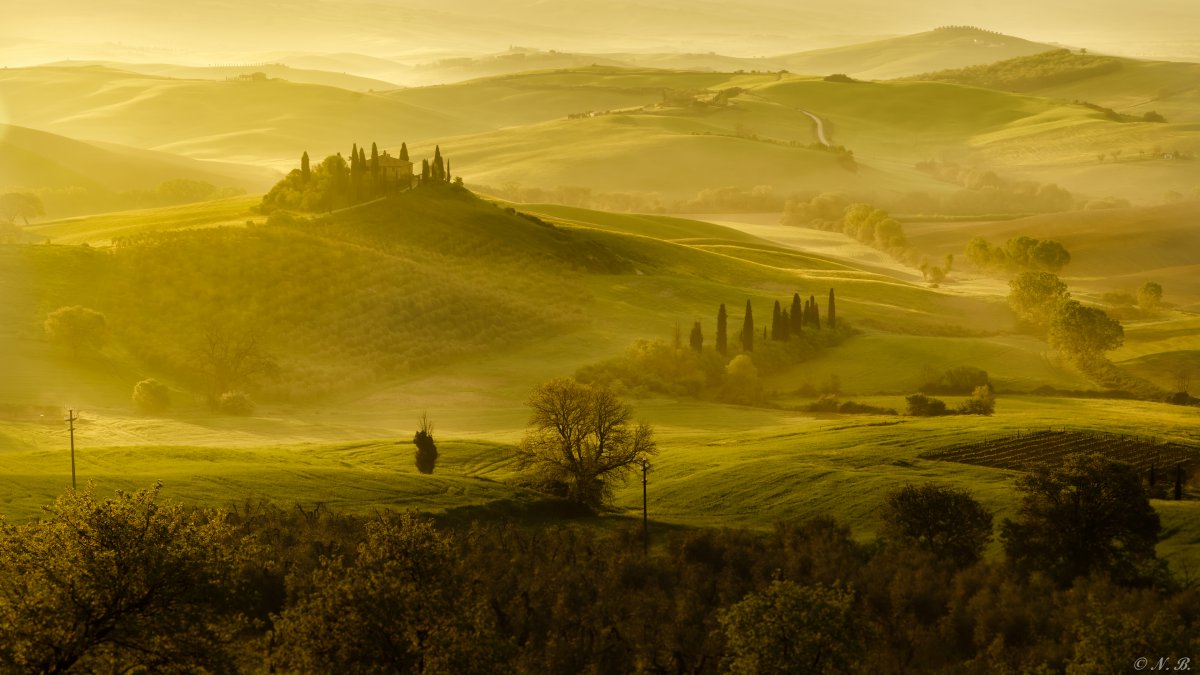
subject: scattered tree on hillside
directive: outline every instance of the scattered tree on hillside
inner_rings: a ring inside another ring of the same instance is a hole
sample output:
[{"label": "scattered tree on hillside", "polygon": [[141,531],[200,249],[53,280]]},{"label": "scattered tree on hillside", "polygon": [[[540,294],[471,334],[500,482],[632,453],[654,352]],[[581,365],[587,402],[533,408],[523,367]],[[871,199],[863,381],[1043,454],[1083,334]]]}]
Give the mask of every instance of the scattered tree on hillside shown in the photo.
[{"label": "scattered tree on hillside", "polygon": [[420,177],[421,184],[426,185],[431,181],[431,173],[430,164],[428,159],[422,159],[422,167]]},{"label": "scattered tree on hillside", "polygon": [[518,446],[516,454],[520,467],[534,471],[542,479],[566,483],[568,497],[575,502],[592,507],[599,506],[610,496],[615,485],[639,467],[642,460],[656,451],[652,428],[645,424],[632,425],[632,410],[607,387],[583,385],[569,379],[556,379],[535,387],[527,402],[532,409],[528,430]]},{"label": "scattered tree on hillside", "polygon": [[168,387],[155,379],[151,378],[139,382],[135,385],[132,396],[132,400],[139,412],[146,414],[160,414],[166,411],[170,405],[170,395]]},{"label": "scattered tree on hillside", "polygon": [[108,339],[108,325],[105,316],[100,312],[81,306],[61,307],[48,314],[44,322],[44,329],[48,337],[69,347],[76,357],[85,349],[99,350]]},{"label": "scattered tree on hillside", "polygon": [[407,161],[410,160],[409,153],[405,142],[403,142],[399,153],[399,159]]},{"label": "scattered tree on hillside", "polygon": [[781,304],[777,299],[774,303],[771,324],[771,339],[775,341],[779,341],[783,339]]},{"label": "scattered tree on hillside", "polygon": [[742,351],[748,353],[753,351],[754,332],[755,330],[751,304],[750,300],[747,300],[741,338],[742,344]]},{"label": "scattered tree on hillside", "polygon": [[717,318],[716,341],[716,351],[724,357],[727,353],[727,316],[724,302],[719,307]]},{"label": "scattered tree on hillside", "polygon": [[814,329],[819,330],[821,329],[821,322],[818,305],[815,300],[815,296],[810,295],[809,301],[810,309],[810,315],[807,323],[809,323]]},{"label": "scattered tree on hillside", "polygon": [[782,341],[788,341],[790,338],[790,317],[788,311],[782,308],[780,318],[780,329]]},{"label": "scattered tree on hillside", "polygon": [[691,348],[698,353],[702,351],[703,339],[700,322],[697,320],[694,324],[689,337],[689,344]]},{"label": "scattered tree on hillside", "polygon": [[829,291],[827,311],[827,327],[832,330],[836,327],[836,313],[834,289],[832,287]]},{"label": "scattered tree on hillside", "polygon": [[939,416],[948,414],[947,408],[945,402],[939,399],[928,397],[922,394],[914,394],[906,397],[907,409],[908,414],[912,416]]},{"label": "scattered tree on hillside", "polygon": [[1067,300],[1059,305],[1050,324],[1047,339],[1050,345],[1067,355],[1082,361],[1100,356],[1104,352],[1114,349],[1122,345],[1124,340],[1123,326],[1116,320],[1111,318],[1101,309],[1085,306],[1074,300]]},{"label": "scattered tree on hillside", "polygon": [[411,442],[416,446],[415,460],[418,470],[424,474],[433,474],[438,455],[438,451],[433,436],[433,424],[427,413],[423,413],[418,422],[418,428]]},{"label": "scattered tree on hillside", "polygon": [[1148,312],[1153,312],[1157,310],[1161,304],[1163,295],[1163,289],[1161,285],[1153,281],[1147,281],[1139,288],[1137,296],[1139,307]]},{"label": "scattered tree on hillside", "polygon": [[995,400],[994,393],[990,385],[984,385],[976,387],[971,396],[956,409],[959,414],[971,414],[989,416],[993,414],[995,409]]},{"label": "scattered tree on hillside", "polygon": [[1023,272],[1009,282],[1010,292],[1008,299],[1009,305],[1020,318],[1033,325],[1047,327],[1056,314],[1058,306],[1070,298],[1066,284],[1053,274],[1048,272]]},{"label": "scattered tree on hillside", "polygon": [[42,200],[36,194],[11,192],[0,196],[0,218],[9,223],[14,225],[17,218],[21,218],[25,225],[29,225],[29,218],[44,216],[45,212]]},{"label": "scattered tree on hillside", "polygon": [[1056,274],[1064,268],[1071,260],[1070,254],[1060,242],[1052,240],[1040,240],[1024,236],[1009,239],[1002,247],[993,247],[983,238],[978,237],[971,239],[965,250],[966,257],[976,266],[985,270],[1002,270],[1012,272],[1046,272]]},{"label": "scattered tree on hillside", "polygon": [[378,148],[376,143],[372,141],[372,147],[370,161],[370,170],[373,180],[377,182],[379,179],[379,175],[380,169]]},{"label": "scattered tree on hillside", "polygon": [[207,394],[210,405],[221,406],[221,396],[246,386],[259,377],[276,375],[279,368],[273,357],[263,349],[254,331],[232,329],[221,325],[214,325],[207,329],[197,353],[197,365],[207,382]]},{"label": "scattered tree on hillside", "polygon": [[992,537],[993,514],[983,507],[967,490],[929,483],[919,486],[907,485],[889,492],[885,498],[882,514],[883,526],[881,534],[887,543],[918,548],[960,567],[966,567],[979,560]]},{"label": "scattered tree on hillside", "polygon": [[307,151],[304,151],[301,158],[301,177],[303,182],[306,183],[311,179],[311,174],[310,159]]},{"label": "scattered tree on hillside", "polygon": [[1016,521],[1006,519],[1001,526],[1001,536],[1007,556],[1020,573],[1043,572],[1061,586],[1068,586],[1074,579],[1098,572],[1108,573],[1118,583],[1134,583],[1159,576],[1162,569],[1154,551],[1161,528],[1159,517],[1145,494],[1137,471],[1132,466],[1094,454],[1070,456],[1058,469],[1029,473],[1017,479],[1017,487],[1024,495]]},{"label": "scattered tree on hillside", "polygon": [[84,490],[65,492],[39,520],[17,526],[0,521],[0,662],[6,672],[39,673],[94,672],[236,672],[234,640],[246,623],[229,611],[239,593],[233,577],[242,556],[223,514],[158,503],[158,487],[100,500],[90,485]]}]

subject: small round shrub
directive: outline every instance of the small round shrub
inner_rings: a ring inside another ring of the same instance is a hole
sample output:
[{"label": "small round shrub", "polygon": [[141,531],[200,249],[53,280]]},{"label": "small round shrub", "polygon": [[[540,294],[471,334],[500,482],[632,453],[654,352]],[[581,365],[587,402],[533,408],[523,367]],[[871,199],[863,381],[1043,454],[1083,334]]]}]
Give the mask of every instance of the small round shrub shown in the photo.
[{"label": "small round shrub", "polygon": [[226,414],[232,415],[245,416],[251,415],[255,409],[255,404],[251,398],[245,393],[241,391],[232,391],[222,394],[218,401],[218,410]]},{"label": "small round shrub", "polygon": [[133,402],[138,411],[143,414],[160,414],[166,411],[170,406],[170,393],[168,387],[155,379],[151,378],[138,382],[134,387],[132,397]]}]

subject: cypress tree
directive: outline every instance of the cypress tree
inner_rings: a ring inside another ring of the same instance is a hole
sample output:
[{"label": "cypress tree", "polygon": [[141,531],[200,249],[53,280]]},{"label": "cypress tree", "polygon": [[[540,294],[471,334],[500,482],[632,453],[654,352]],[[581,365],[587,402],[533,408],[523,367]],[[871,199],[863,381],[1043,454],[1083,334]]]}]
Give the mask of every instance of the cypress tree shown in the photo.
[{"label": "cypress tree", "polygon": [[431,171],[430,173],[430,165],[428,159],[423,159],[422,161],[421,180],[422,185],[426,183],[430,180]]},{"label": "cypress tree", "polygon": [[440,151],[440,146],[435,146],[435,153],[431,168],[431,177],[434,182],[443,182],[445,177],[444,161]]},{"label": "cypress tree", "polygon": [[365,172],[368,168],[367,160],[364,148],[359,148],[358,155],[358,161],[360,170]]},{"label": "cypress tree", "polygon": [[773,308],[771,327],[771,340],[778,341],[782,339],[781,312],[781,303],[776,299]]},{"label": "cypress tree", "polygon": [[350,154],[350,167],[352,172],[359,170],[358,161],[359,157],[358,152],[358,148],[355,142],[352,146],[352,150]]},{"label": "cypress tree", "polygon": [[802,331],[802,326],[804,322],[804,316],[800,297],[798,293],[794,293],[791,305],[790,317],[791,333],[798,336]]},{"label": "cypress tree", "polygon": [[372,175],[378,175],[379,171],[379,155],[377,145],[374,141],[372,144],[372,151],[370,161],[370,168]]},{"label": "cypress tree", "polygon": [[812,324],[816,330],[820,330],[821,326],[819,312],[819,308],[815,300],[815,296],[810,296],[810,302],[812,310]]},{"label": "cypress tree", "polygon": [[781,333],[781,340],[787,342],[790,337],[790,317],[787,310],[785,308],[781,313],[780,329]]},{"label": "cypress tree", "polygon": [[408,150],[406,144],[402,142],[402,146],[399,155],[399,159],[407,161],[410,159]]},{"label": "cypress tree", "polygon": [[690,334],[689,342],[692,349],[699,353],[702,349],[703,339],[700,321],[696,320]]},{"label": "cypress tree", "polygon": [[445,164],[445,181],[450,184],[451,181],[451,171],[450,160],[446,157]]},{"label": "cypress tree", "polygon": [[833,329],[835,328],[836,316],[834,288],[830,288],[829,293],[827,311],[827,324],[828,328]]},{"label": "cypress tree", "polygon": [[717,317],[716,340],[716,349],[723,357],[727,352],[727,343],[726,326],[727,318],[725,306],[722,302],[719,308]]},{"label": "cypress tree", "polygon": [[304,151],[301,158],[301,172],[303,181],[308,182],[311,177],[310,160],[307,151]]},{"label": "cypress tree", "polygon": [[752,312],[751,302],[747,299],[742,335],[742,351],[749,353],[753,351],[754,329],[754,324]]}]

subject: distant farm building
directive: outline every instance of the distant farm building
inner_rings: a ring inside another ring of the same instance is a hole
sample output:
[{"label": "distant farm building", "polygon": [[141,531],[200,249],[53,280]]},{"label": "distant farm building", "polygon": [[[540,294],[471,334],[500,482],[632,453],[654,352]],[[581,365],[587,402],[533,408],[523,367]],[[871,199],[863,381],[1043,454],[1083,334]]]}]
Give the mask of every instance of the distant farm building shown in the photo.
[{"label": "distant farm building", "polygon": [[394,185],[404,189],[411,187],[414,179],[412,161],[392,156],[385,150],[379,157],[379,169],[384,179],[386,185]]}]

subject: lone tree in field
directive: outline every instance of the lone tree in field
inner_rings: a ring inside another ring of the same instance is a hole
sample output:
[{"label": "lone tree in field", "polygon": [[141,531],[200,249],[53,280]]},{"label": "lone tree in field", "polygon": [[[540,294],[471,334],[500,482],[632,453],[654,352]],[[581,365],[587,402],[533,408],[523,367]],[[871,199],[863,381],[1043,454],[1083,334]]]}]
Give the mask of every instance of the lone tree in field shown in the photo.
[{"label": "lone tree in field", "polygon": [[1067,586],[1076,578],[1099,572],[1107,573],[1118,583],[1137,583],[1157,576],[1161,563],[1156,557],[1155,548],[1161,528],[1159,516],[1149,502],[1136,468],[1096,454],[1070,456],[1055,470],[1027,474],[1017,479],[1017,489],[1025,494],[1016,521],[1006,519],[1001,526],[1001,536],[1007,557],[1020,573],[1042,572],[1062,586]]},{"label": "lone tree in field", "polygon": [[1124,340],[1123,326],[1116,320],[1111,318],[1101,309],[1084,306],[1075,300],[1068,300],[1060,304],[1050,324],[1047,339],[1050,345],[1066,355],[1080,361],[1085,361],[1100,356],[1105,352],[1121,346]]},{"label": "lone tree in field", "polygon": [[727,354],[727,316],[725,306],[722,302],[719,308],[717,317],[716,340],[716,351],[723,356]]},{"label": "lone tree in field", "polygon": [[151,378],[139,382],[135,385],[132,396],[132,400],[139,412],[146,414],[159,414],[165,412],[170,406],[170,396],[168,387],[155,379]]},{"label": "lone tree in field", "polygon": [[1138,289],[1138,306],[1145,311],[1150,312],[1156,311],[1162,302],[1163,292],[1162,286],[1156,282],[1151,281],[1147,281]]},{"label": "lone tree in field", "polygon": [[698,353],[702,352],[703,339],[700,321],[695,321],[689,337],[689,344],[691,348]]},{"label": "lone tree in field", "polygon": [[753,352],[754,330],[754,324],[751,304],[750,300],[747,300],[743,328],[741,337],[742,341],[742,352]]},{"label": "lone tree in field", "polygon": [[831,288],[829,292],[827,312],[827,327],[830,329],[834,329],[836,325],[836,319],[835,298],[834,289]]},{"label": "lone tree in field", "polygon": [[575,502],[591,507],[599,506],[610,496],[614,485],[641,466],[642,459],[656,451],[652,428],[645,424],[632,425],[632,410],[606,387],[586,385],[567,379],[556,379],[535,387],[527,402],[532,409],[528,430],[518,446],[516,455],[521,468],[531,470],[545,480],[566,483],[568,497]]},{"label": "lone tree in field", "polygon": [[25,225],[29,224],[29,218],[34,217],[44,216],[45,212],[42,200],[34,193],[19,193],[13,192],[0,196],[0,219],[15,224],[17,217],[21,218]]},{"label": "lone tree in field", "polygon": [[415,460],[418,470],[424,474],[433,474],[438,454],[437,448],[433,438],[433,424],[429,418],[427,413],[423,413],[418,422],[419,426],[411,442],[416,446]]},{"label": "lone tree in field", "polygon": [[1070,295],[1065,284],[1054,274],[1047,272],[1023,272],[1009,282],[1010,292],[1008,299],[1009,305],[1020,318],[1029,323],[1043,328],[1049,325],[1054,316],[1059,305],[1069,299]]},{"label": "lone tree in field", "polygon": [[919,486],[907,485],[889,492],[885,498],[882,515],[883,523],[882,538],[891,544],[914,547],[928,552],[959,567],[966,567],[980,559],[992,535],[993,515],[973,498],[967,490],[929,483]]},{"label": "lone tree in field", "polygon": [[209,328],[205,333],[204,339],[196,355],[197,364],[208,383],[208,398],[210,406],[216,407],[224,394],[234,392],[247,385],[256,378],[276,375],[280,369],[273,357],[264,351],[254,331],[232,329],[218,325]]},{"label": "lone tree in field", "polygon": [[81,306],[61,307],[48,314],[44,323],[44,329],[48,337],[69,347],[76,357],[85,349],[98,349],[104,345],[108,335],[108,325],[105,316],[100,312]]}]

